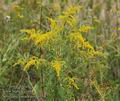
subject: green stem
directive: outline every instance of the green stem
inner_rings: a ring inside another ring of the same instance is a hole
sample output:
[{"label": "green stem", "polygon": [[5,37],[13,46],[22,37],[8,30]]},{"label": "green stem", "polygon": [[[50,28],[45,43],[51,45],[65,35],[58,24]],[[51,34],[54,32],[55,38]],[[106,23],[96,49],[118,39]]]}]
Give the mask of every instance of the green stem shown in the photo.
[{"label": "green stem", "polygon": [[40,101],[36,91],[31,81],[30,82],[30,77],[27,71],[26,72],[28,79],[28,81],[31,87],[32,87],[32,91],[33,90],[38,101]]},{"label": "green stem", "polygon": [[[41,68],[41,83],[42,95],[43,99],[45,94],[44,91],[44,79],[43,72],[43,68]],[[42,99],[42,101],[43,101],[43,100]]]}]

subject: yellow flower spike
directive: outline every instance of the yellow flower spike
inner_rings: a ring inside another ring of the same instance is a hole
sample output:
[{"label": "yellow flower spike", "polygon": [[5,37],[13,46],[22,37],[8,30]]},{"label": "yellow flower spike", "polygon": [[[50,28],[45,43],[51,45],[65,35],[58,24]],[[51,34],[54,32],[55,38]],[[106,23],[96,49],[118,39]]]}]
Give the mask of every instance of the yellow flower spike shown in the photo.
[{"label": "yellow flower spike", "polygon": [[58,20],[59,19],[61,24],[63,25],[61,26],[65,25],[65,24],[68,19],[68,17],[63,15],[59,15],[61,16],[58,16]]},{"label": "yellow flower spike", "polygon": [[68,77],[64,79],[68,81],[68,85],[66,85],[70,88],[73,87],[78,90],[79,90],[79,88],[77,84],[76,85],[76,80],[78,80],[78,78],[74,77]]},{"label": "yellow flower spike", "polygon": [[82,7],[83,6],[71,6],[67,8],[63,13],[64,15],[68,15],[67,16],[76,14]]},{"label": "yellow flower spike", "polygon": [[38,70],[38,66],[36,65],[42,64],[46,61],[44,59],[40,59],[34,56],[30,57],[32,58],[24,59],[25,60],[19,59],[13,66],[19,65],[18,64],[23,66],[23,70],[25,71],[29,70],[30,67],[34,65],[34,67],[35,65]]},{"label": "yellow flower spike", "polygon": [[104,55],[102,52],[93,50],[89,50],[91,51],[88,51],[88,55],[91,57],[102,56]]},{"label": "yellow flower spike", "polygon": [[24,64],[24,69],[22,70],[27,71],[31,66],[35,65],[38,65],[39,63],[39,59],[38,58],[33,56],[34,57],[32,57],[27,60],[25,66]]},{"label": "yellow flower spike", "polygon": [[81,32],[85,32],[86,33],[95,28],[87,25],[84,25],[80,27],[79,31]]},{"label": "yellow flower spike", "polygon": [[75,33],[71,33],[69,36],[70,40],[74,43],[77,48],[83,47],[84,48],[88,50],[96,51],[94,49],[94,48],[89,42],[85,41],[85,40],[82,35],[78,32],[73,32]]},{"label": "yellow flower spike", "polygon": [[103,53],[99,51],[94,51],[93,54],[95,56],[103,56]]},{"label": "yellow flower spike", "polygon": [[19,31],[24,32],[26,32],[28,34],[27,38],[28,36],[28,40],[32,40],[36,46],[43,46],[50,42],[50,41],[54,41],[57,35],[56,32],[50,31],[51,32],[41,33],[38,32],[34,29],[24,29]]},{"label": "yellow flower spike", "polygon": [[34,34],[30,34],[29,39],[30,40],[36,40],[38,37],[38,35],[33,33]]},{"label": "yellow flower spike", "polygon": [[[83,49],[84,51],[88,52],[86,53],[88,57],[94,57],[99,56],[103,56],[103,53],[99,51],[96,51],[92,45],[87,41],[86,41],[80,33],[81,32],[72,32],[74,33],[70,33],[68,36],[69,39],[74,46],[72,47],[75,49]],[[84,49],[85,49],[86,50],[84,50]],[[82,50],[81,50],[81,51],[82,51]]]},{"label": "yellow flower spike", "polygon": [[53,67],[56,73],[57,77],[61,76],[60,75],[60,73],[62,66],[61,61],[56,61],[58,60],[54,61],[52,64],[52,68]]},{"label": "yellow flower spike", "polygon": [[84,42],[84,47],[88,49],[94,50],[93,46],[89,44],[91,43],[87,42]]},{"label": "yellow flower spike", "polygon": [[75,42],[79,44],[83,44],[85,41],[81,34],[78,32],[74,32],[76,33],[71,33],[69,37],[70,37],[70,40]]},{"label": "yellow flower spike", "polygon": [[56,20],[55,20],[51,18],[47,17],[51,24],[50,25],[51,29],[57,29],[58,28]]},{"label": "yellow flower spike", "polygon": [[76,20],[75,16],[72,15],[68,16],[64,15],[59,16],[58,18],[63,26],[66,24],[70,25],[72,27],[76,25],[77,24],[77,20]]},{"label": "yellow flower spike", "polygon": [[76,21],[75,13],[76,15],[78,11],[79,11],[81,6],[71,6],[67,8],[63,13],[63,15],[58,16],[58,18],[62,24],[63,27],[65,24],[71,25],[69,26],[74,27],[77,23],[77,19]]},{"label": "yellow flower spike", "polygon": [[36,32],[35,29],[21,29],[20,32],[25,32],[30,35],[33,34],[37,33]]},{"label": "yellow flower spike", "polygon": [[74,16],[69,16],[68,20],[67,18],[67,23],[71,26],[75,26],[77,22],[77,21]]},{"label": "yellow flower spike", "polygon": [[41,46],[45,45],[46,44],[52,40],[54,40],[54,36],[55,38],[56,34],[52,32],[46,32],[46,33],[38,35],[34,41],[36,45]]}]

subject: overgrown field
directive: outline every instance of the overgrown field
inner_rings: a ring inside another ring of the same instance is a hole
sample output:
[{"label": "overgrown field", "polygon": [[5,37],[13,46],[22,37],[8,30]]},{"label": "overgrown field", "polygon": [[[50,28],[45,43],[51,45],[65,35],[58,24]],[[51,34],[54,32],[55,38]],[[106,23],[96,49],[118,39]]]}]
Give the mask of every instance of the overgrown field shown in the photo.
[{"label": "overgrown field", "polygon": [[0,0],[0,101],[120,101],[120,0]]}]

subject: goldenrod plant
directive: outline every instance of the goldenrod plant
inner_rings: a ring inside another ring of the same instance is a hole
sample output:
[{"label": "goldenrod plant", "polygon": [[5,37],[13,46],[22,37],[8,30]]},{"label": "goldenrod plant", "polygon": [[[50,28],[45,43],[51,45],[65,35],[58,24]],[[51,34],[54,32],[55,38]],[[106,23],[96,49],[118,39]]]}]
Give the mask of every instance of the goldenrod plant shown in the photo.
[{"label": "goldenrod plant", "polygon": [[[119,95],[120,91],[120,71],[119,67],[120,63],[120,56],[119,52],[120,48],[119,41],[120,43],[119,28],[119,4],[120,4],[119,0],[100,0],[102,1],[94,0],[6,0],[4,1],[0,1],[0,42],[0,91],[0,101],[63,101],[119,101],[120,97]],[[11,87],[15,87],[15,91],[8,92]],[[22,90],[18,89],[19,87],[23,87]],[[29,89],[31,90],[23,88],[25,87],[31,88]],[[9,88],[7,90],[3,88]]]}]

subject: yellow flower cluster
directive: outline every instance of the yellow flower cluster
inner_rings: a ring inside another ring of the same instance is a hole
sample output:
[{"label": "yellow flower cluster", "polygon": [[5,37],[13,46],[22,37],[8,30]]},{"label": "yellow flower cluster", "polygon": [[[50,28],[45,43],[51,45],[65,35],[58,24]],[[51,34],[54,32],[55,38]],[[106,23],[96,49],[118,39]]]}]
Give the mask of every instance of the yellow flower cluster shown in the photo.
[{"label": "yellow flower cluster", "polygon": [[91,46],[93,45],[90,45],[90,43],[85,41],[85,40],[82,35],[78,32],[74,32],[76,33],[71,33],[69,36],[71,41],[74,43],[75,43],[76,47],[79,48],[80,47],[85,48],[90,50],[94,50],[95,49]]},{"label": "yellow flower cluster", "polygon": [[41,64],[42,64],[46,61],[43,59],[39,59],[38,57],[32,56],[31,58],[25,59],[19,59],[14,65],[14,66],[18,65],[18,64],[23,66],[23,70],[25,71],[29,70],[30,67],[35,66],[36,66],[38,70],[38,65]]},{"label": "yellow flower cluster", "polygon": [[76,25],[77,21],[75,17],[71,15],[70,16],[62,15],[60,16],[59,17],[59,18],[63,25],[67,24],[73,27],[74,26]]},{"label": "yellow flower cluster", "polygon": [[56,61],[58,60],[52,62],[52,66],[54,69],[58,78],[60,76],[60,72],[62,67],[61,61]]},{"label": "yellow flower cluster", "polygon": [[93,51],[89,51],[88,54],[88,55],[93,57],[94,56],[103,56],[103,53],[99,51],[91,50]]},{"label": "yellow flower cluster", "polygon": [[73,34],[72,32],[69,36],[69,38],[71,42],[72,44],[73,42],[74,48],[79,49],[80,48],[84,50],[84,48],[87,53],[85,54],[91,57],[96,56],[101,56],[104,54],[102,52],[98,51],[96,51],[92,45],[87,41],[84,39],[82,35],[78,32],[74,32]]},{"label": "yellow flower cluster", "polygon": [[30,58],[26,60],[24,59],[19,59],[14,65],[14,66],[18,65],[18,64],[23,66],[23,70],[25,71],[29,69],[32,65],[37,65],[38,63],[38,58],[33,56],[33,57]]},{"label": "yellow flower cluster", "polygon": [[81,6],[71,6],[67,8],[63,13],[63,15],[61,15],[57,18],[62,22],[62,25],[68,24],[69,25],[72,27],[76,25],[77,21],[75,16],[74,15],[80,10]]},{"label": "yellow flower cluster", "polygon": [[74,32],[76,33],[71,33],[70,36],[69,36],[71,41],[81,44],[83,44],[85,40],[84,39],[80,33],[78,32]]},{"label": "yellow flower cluster", "polygon": [[30,35],[33,34],[37,33],[36,32],[36,30],[34,29],[23,29],[19,31],[21,32],[25,32]]},{"label": "yellow flower cluster", "polygon": [[73,87],[78,90],[79,88],[77,84],[76,83],[77,78],[73,77],[66,77],[68,78],[64,79],[68,81],[68,86],[69,88]]},{"label": "yellow flower cluster", "polygon": [[62,13],[67,16],[74,15],[78,12],[79,12],[82,7],[80,6],[69,6],[71,7],[67,7],[66,10]]},{"label": "yellow flower cluster", "polygon": [[86,25],[84,25],[80,27],[79,30],[81,32],[85,32],[86,33],[93,29],[93,27]]},{"label": "yellow flower cluster", "polygon": [[53,29],[57,30],[58,28],[58,26],[56,20],[55,20],[51,18],[47,17],[50,22],[50,24],[51,30],[55,30]]},{"label": "yellow flower cluster", "polygon": [[43,46],[52,40],[54,40],[56,36],[56,33],[52,32],[52,31],[44,33],[42,33],[42,34],[35,31],[35,29],[29,29],[31,30],[27,29],[24,29],[20,31],[22,32],[26,32],[28,35],[28,39],[33,41],[35,45],[39,46]]},{"label": "yellow flower cluster", "polygon": [[36,65],[40,64],[39,63],[38,59],[35,57],[31,57],[31,58],[27,60],[25,65],[24,66],[24,70],[23,68],[24,71],[28,70],[31,66]]},{"label": "yellow flower cluster", "polygon": [[88,42],[84,42],[84,44],[83,44],[85,48],[89,49],[90,50],[94,50],[93,46]]},{"label": "yellow flower cluster", "polygon": [[51,32],[48,32],[44,34],[38,34],[32,35],[31,34],[30,39],[34,41],[35,45],[40,46],[42,46],[49,42],[51,40],[53,40],[53,35],[55,35]]}]

